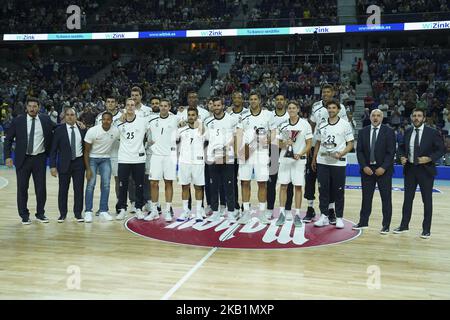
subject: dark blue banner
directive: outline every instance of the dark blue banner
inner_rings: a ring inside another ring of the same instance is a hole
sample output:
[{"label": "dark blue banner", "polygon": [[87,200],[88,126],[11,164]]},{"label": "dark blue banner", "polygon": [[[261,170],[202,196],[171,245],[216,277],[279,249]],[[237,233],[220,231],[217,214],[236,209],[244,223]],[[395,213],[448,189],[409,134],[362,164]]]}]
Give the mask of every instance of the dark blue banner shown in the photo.
[{"label": "dark blue banner", "polygon": [[346,25],[345,33],[346,32],[376,32],[397,31],[404,31],[404,23],[393,23],[395,24],[391,24],[369,25]]},{"label": "dark blue banner", "polygon": [[147,31],[139,32],[139,39],[154,38],[178,38],[182,37],[185,38],[186,36],[186,30],[178,30],[174,31]]}]

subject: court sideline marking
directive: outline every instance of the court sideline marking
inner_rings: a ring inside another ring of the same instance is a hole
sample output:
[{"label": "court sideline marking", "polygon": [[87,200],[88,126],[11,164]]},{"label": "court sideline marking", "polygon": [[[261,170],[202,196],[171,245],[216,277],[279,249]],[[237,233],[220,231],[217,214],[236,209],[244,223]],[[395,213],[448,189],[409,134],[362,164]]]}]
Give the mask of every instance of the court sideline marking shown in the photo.
[{"label": "court sideline marking", "polygon": [[2,189],[8,185],[9,181],[5,178],[0,176],[0,189]]},{"label": "court sideline marking", "polygon": [[[168,300],[196,271],[218,250],[218,247],[213,247],[202,259],[198,261],[196,265],[194,265],[176,284],[160,299],[163,300]],[[233,231],[232,230],[224,237],[226,238],[222,241],[225,241],[233,235]]]},{"label": "court sideline marking", "polygon": [[161,299],[162,300],[167,300],[188,280],[203,264],[212,255],[217,251],[218,247],[214,247],[200,260],[172,287]]}]

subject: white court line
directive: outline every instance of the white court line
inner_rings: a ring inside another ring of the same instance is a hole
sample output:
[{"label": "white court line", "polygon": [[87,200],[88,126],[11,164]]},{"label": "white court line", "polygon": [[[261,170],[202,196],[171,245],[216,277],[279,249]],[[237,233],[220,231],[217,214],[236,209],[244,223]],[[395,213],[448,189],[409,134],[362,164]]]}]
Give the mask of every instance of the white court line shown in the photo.
[{"label": "white court line", "polygon": [[215,253],[215,251],[219,248],[215,247],[214,247],[199,261],[198,261],[196,265],[191,268],[174,286],[160,299],[162,300],[167,300],[185,283],[202,265],[211,255]]},{"label": "white court line", "polygon": [[0,189],[2,189],[7,186],[9,182],[8,181],[6,178],[0,177]]}]

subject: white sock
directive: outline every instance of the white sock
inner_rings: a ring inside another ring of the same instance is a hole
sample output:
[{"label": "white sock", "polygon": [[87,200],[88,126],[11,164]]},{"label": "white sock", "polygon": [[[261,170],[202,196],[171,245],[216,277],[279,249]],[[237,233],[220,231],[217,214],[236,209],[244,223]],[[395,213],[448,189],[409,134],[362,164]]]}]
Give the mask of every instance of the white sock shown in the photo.
[{"label": "white sock", "polygon": [[160,203],[158,202],[156,202],[156,206],[159,207],[160,207]]},{"label": "white sock", "polygon": [[284,207],[280,207],[280,214],[284,214],[285,212],[285,208]]},{"label": "white sock", "polygon": [[308,207],[313,207],[314,201],[315,200],[308,200]]},{"label": "white sock", "polygon": [[166,210],[169,211],[170,211],[171,207],[172,207],[172,203],[166,203]]},{"label": "white sock", "polygon": [[189,210],[188,205],[189,200],[182,200],[183,205],[183,209],[185,212]]},{"label": "white sock", "polygon": [[153,211],[157,211],[157,204],[153,202],[152,201],[151,210]]},{"label": "white sock", "polygon": [[334,202],[332,203],[329,204],[329,209],[335,209],[335,203]]},{"label": "white sock", "polygon": [[299,216],[300,216],[300,209],[296,209],[296,215]]},{"label": "white sock", "polygon": [[262,214],[265,210],[266,208],[266,203],[259,203],[259,209]]},{"label": "white sock", "polygon": [[200,211],[202,208],[202,202],[201,200],[197,200],[197,202],[196,206],[197,212],[201,212]]},{"label": "white sock", "polygon": [[243,203],[244,211],[249,211],[250,209],[250,203],[249,202],[245,202]]},{"label": "white sock", "polygon": [[148,200],[147,203],[151,208],[152,205],[152,201],[150,200]]}]

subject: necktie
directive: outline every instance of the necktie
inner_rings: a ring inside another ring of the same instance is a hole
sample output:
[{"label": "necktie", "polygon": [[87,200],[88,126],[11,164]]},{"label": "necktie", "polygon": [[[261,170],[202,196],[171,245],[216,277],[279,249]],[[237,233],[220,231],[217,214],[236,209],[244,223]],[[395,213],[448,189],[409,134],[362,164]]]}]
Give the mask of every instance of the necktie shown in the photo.
[{"label": "necktie", "polygon": [[375,147],[377,135],[376,133],[377,133],[378,128],[373,128],[372,139],[370,149],[370,163],[372,163],[376,162],[375,157]]},{"label": "necktie", "polygon": [[32,123],[30,132],[28,141],[27,150],[27,154],[30,155],[33,153],[34,145],[35,126],[35,118],[32,118]]},{"label": "necktie", "polygon": [[75,140],[76,142],[75,135],[74,126],[71,126],[71,159],[74,160],[76,159],[76,149]]},{"label": "necktie", "polygon": [[415,129],[416,133],[414,143],[414,152],[413,159],[414,165],[418,165],[419,146],[419,129]]}]

